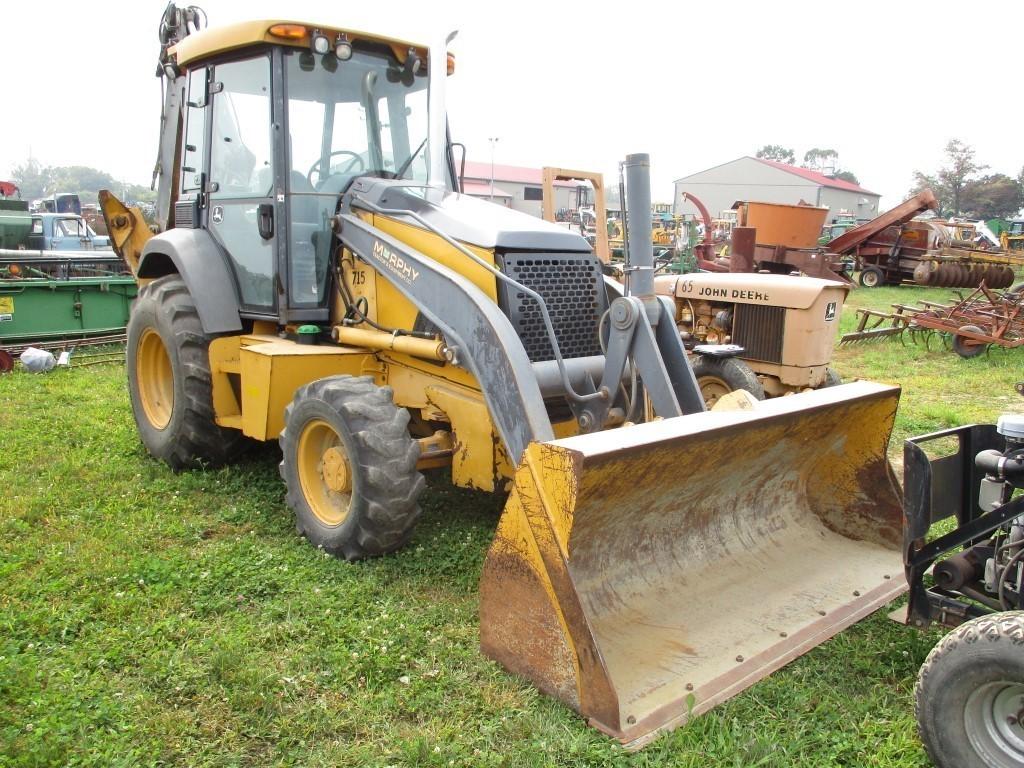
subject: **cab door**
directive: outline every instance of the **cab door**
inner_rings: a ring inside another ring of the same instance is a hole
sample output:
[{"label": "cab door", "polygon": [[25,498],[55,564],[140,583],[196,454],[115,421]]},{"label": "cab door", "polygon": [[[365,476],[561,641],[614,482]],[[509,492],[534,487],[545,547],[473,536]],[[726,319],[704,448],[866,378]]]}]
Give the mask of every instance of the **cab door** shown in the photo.
[{"label": "cab door", "polygon": [[209,138],[209,170],[205,211],[207,229],[227,253],[235,277],[242,313],[251,316],[277,316],[277,225],[274,202],[275,179],[270,54],[242,60],[218,64],[213,67],[210,85],[212,116]]}]

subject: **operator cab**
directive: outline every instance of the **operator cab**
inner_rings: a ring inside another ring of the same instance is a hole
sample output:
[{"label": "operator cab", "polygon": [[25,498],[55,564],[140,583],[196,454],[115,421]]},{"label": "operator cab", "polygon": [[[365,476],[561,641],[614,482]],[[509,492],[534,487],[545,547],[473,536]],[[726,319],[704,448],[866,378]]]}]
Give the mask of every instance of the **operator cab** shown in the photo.
[{"label": "operator cab", "polygon": [[[334,48],[320,54],[308,48],[270,45],[247,49],[236,57],[189,65],[185,114],[185,137],[180,159],[180,185],[174,225],[207,229],[229,258],[243,317],[275,319],[282,323],[327,321],[331,279],[332,220],[342,195],[355,178],[366,176],[426,183],[428,160],[428,79],[426,61],[411,48],[401,62],[391,44],[356,40],[339,56]],[[445,164],[445,187],[454,189],[450,154]]]}]

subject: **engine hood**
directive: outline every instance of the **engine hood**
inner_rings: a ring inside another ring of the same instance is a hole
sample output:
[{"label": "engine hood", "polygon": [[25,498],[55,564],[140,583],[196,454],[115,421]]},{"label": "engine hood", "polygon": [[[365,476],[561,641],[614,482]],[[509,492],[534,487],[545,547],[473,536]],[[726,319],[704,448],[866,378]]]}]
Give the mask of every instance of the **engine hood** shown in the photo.
[{"label": "engine hood", "polygon": [[[404,181],[386,180],[365,177],[356,180],[345,194],[346,208],[357,198],[362,198],[382,208],[413,211],[438,230],[459,241],[487,249],[574,252],[591,252],[592,248],[583,237],[564,228],[529,215],[466,195]],[[395,218],[416,226],[422,226],[410,217],[396,213]]]}]

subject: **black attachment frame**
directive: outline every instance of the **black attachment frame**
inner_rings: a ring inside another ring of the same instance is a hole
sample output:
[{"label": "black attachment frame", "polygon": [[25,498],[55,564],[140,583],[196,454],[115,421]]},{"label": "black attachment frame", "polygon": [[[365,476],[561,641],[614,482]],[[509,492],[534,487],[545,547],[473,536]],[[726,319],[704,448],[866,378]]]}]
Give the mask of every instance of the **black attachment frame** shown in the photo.
[{"label": "black attachment frame", "polygon": [[[1004,450],[1005,442],[994,425],[967,425],[907,439],[904,443],[904,567],[909,589],[907,623],[922,628],[934,622],[955,627],[971,618],[995,612],[968,600],[964,594],[945,590],[937,586],[925,587],[924,576],[944,554],[967,550],[986,541],[992,532],[1024,513],[1024,495],[989,511],[982,510],[978,505],[979,486],[986,475],[975,466],[975,455],[984,450]],[[943,438],[956,438],[959,447],[956,453],[933,459],[929,458],[922,446]],[[929,542],[925,538],[932,524],[954,516],[957,524],[955,529]]]}]

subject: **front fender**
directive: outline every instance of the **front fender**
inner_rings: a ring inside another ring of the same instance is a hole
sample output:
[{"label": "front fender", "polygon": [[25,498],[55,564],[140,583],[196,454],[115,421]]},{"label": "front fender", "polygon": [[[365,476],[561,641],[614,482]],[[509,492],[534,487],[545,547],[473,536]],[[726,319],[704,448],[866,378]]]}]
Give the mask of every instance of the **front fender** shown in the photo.
[{"label": "front fender", "polygon": [[242,331],[239,303],[235,283],[228,267],[226,255],[208,232],[201,229],[184,229],[174,228],[154,236],[147,241],[141,255],[137,274],[139,278],[156,278],[176,273],[182,277],[194,301],[204,331],[210,335]]}]

